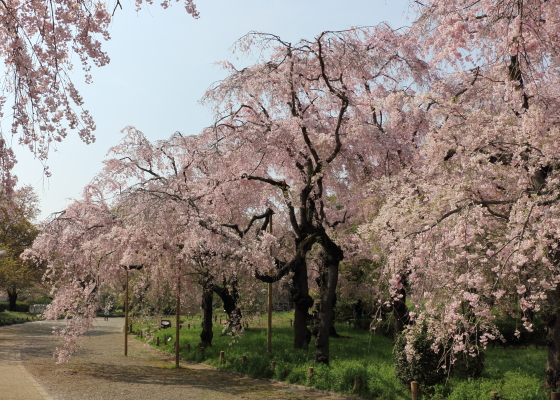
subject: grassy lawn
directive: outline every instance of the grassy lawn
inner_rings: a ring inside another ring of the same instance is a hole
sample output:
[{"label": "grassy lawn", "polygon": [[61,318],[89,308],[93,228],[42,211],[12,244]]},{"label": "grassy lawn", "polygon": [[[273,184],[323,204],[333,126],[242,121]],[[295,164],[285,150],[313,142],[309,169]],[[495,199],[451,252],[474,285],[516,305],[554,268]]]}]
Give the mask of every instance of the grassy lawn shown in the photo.
[{"label": "grassy lawn", "polygon": [[[395,377],[392,353],[392,340],[369,332],[342,325],[337,326],[338,333],[351,338],[331,339],[331,365],[314,365],[314,350],[312,342],[308,351],[293,351],[293,332],[290,326],[291,313],[275,313],[273,320],[273,331],[272,354],[266,353],[266,321],[264,317],[252,321],[241,337],[235,337],[222,333],[222,327],[217,323],[214,327],[213,346],[201,353],[197,346],[201,330],[199,318],[184,321],[180,341],[181,354],[183,358],[213,365],[222,370],[239,372],[257,378],[271,378],[347,394],[354,393],[367,398],[391,399],[410,399],[410,392]],[[546,349],[511,349],[491,348],[486,351],[486,368],[481,378],[465,380],[450,378],[447,384],[425,389],[433,395],[422,398],[476,400],[488,398],[491,391],[498,391],[501,397],[513,400],[526,400],[550,398],[550,394],[542,389],[546,360]],[[174,326],[170,329],[156,331],[151,344],[155,344],[155,337],[160,336],[161,349],[174,353]],[[134,324],[134,330],[138,332],[142,327],[154,330],[155,322],[147,324]],[[355,375],[361,376],[358,390],[353,392]],[[225,352],[225,361],[221,365],[219,361],[220,350]],[[308,376],[308,367],[314,367],[313,376]],[[270,369],[272,360],[276,362],[275,370]],[[242,356],[246,356],[246,362],[242,364]],[[192,347],[187,353],[187,343]]]}]

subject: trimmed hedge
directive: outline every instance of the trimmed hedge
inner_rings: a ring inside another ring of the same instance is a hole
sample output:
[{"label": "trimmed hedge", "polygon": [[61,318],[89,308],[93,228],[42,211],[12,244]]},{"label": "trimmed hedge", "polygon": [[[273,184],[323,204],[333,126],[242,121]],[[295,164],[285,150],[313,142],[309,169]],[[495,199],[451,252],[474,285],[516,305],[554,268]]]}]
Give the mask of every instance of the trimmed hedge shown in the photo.
[{"label": "trimmed hedge", "polygon": [[[29,312],[29,307],[31,306],[27,303],[21,302],[17,301],[19,302],[16,302],[16,312],[25,312],[25,313]],[[0,302],[0,312],[7,311],[9,311],[9,303],[7,302]]]}]

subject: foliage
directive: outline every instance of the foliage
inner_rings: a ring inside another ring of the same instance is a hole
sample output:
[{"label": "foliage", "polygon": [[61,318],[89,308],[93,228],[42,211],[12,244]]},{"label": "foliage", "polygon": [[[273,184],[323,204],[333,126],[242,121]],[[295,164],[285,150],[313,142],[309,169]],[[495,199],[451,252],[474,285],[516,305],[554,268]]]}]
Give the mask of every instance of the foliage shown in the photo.
[{"label": "foliage", "polygon": [[43,271],[42,265],[20,258],[21,254],[32,244],[39,232],[38,228],[32,222],[38,213],[37,198],[31,187],[24,187],[17,190],[9,204],[3,204],[0,210],[0,249],[6,252],[0,256],[0,288],[7,291],[11,306],[11,311],[15,311],[16,302],[20,291],[40,282]]},{"label": "foliage", "polygon": [[10,314],[14,312],[19,313],[27,313],[29,312],[30,304],[26,302],[17,301],[16,304],[15,310],[11,311],[9,310],[10,306],[9,302],[1,302],[0,305],[0,312],[7,312],[7,314],[2,314],[5,315]]},{"label": "foliage", "polygon": [[[394,356],[396,375],[403,385],[407,385],[412,381],[416,381],[423,386],[433,386],[445,380],[446,376],[446,370],[441,367],[445,365],[443,361],[444,355],[441,348],[436,352],[432,347],[435,341],[427,335],[426,329],[410,338],[406,333],[402,333],[397,336],[393,352]],[[413,352],[406,347],[413,347]]]},{"label": "foliage", "polygon": [[435,78],[419,96],[425,99],[421,107],[427,110],[428,131],[413,161],[398,174],[372,185],[372,191],[386,193],[386,202],[375,212],[376,220],[367,226],[373,240],[384,243],[388,256],[384,274],[391,285],[393,299],[398,301],[402,278],[406,278],[415,313],[410,313],[416,330],[425,326],[438,345],[449,346],[456,353],[472,350],[499,337],[494,309],[498,307],[516,317],[521,316],[517,335],[532,331],[532,314],[546,313],[551,354],[547,376],[549,387],[560,386],[560,364],[551,361],[558,358],[560,328],[552,322],[558,320],[560,263],[558,222],[560,201],[558,146],[560,135],[558,119],[560,81],[558,73],[560,42],[558,1],[484,1],[470,2],[429,0],[414,3],[420,15],[410,29],[410,40],[417,44]]},{"label": "foliage", "polygon": [[[96,0],[90,0],[81,2],[61,1],[51,1],[23,2],[15,0],[1,1],[0,8],[3,17],[0,21],[0,56],[3,64],[0,98],[0,117],[8,110],[12,111],[11,135],[20,135],[19,143],[28,147],[39,160],[45,161],[54,142],[58,142],[67,136],[67,130],[77,130],[80,137],[86,144],[94,141],[95,124],[89,112],[83,108],[84,101],[71,80],[71,72],[76,57],[84,72],[86,82],[91,83],[91,66],[103,66],[109,63],[109,56],[103,51],[100,38],[108,41],[112,14],[121,3],[117,0],[112,11],[109,4]],[[15,162],[15,156],[4,135],[0,133],[0,194],[9,194],[16,181],[9,173]],[[198,13],[192,0],[184,0],[186,11],[198,18]],[[143,6],[143,1],[135,1],[137,11]],[[172,1],[164,1],[162,5],[165,9],[171,5]]]}]

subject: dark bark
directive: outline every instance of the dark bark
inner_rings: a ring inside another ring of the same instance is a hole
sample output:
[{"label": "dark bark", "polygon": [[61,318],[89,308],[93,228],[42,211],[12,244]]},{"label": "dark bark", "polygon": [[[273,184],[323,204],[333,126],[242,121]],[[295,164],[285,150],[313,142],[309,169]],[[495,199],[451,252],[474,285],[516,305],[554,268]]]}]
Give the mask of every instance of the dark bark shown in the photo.
[{"label": "dark bark", "polygon": [[547,340],[548,356],[546,368],[546,383],[547,387],[552,389],[560,387],[560,286],[558,286],[553,290],[549,291],[547,294],[547,304],[544,315],[547,325]]},{"label": "dark bark", "polygon": [[406,284],[407,284],[405,275],[401,275],[401,280],[402,288],[396,291],[401,297],[393,302],[394,331],[394,335],[395,337],[404,330],[405,326],[409,325],[410,319],[408,308],[406,304]]},{"label": "dark bark", "polygon": [[342,249],[328,238],[328,236],[324,235],[320,238],[323,249],[317,282],[319,286],[320,300],[318,307],[318,314],[319,320],[316,329],[317,335],[315,341],[315,361],[318,363],[329,364],[330,359],[329,340],[334,321],[334,309],[336,302],[336,289],[338,281],[338,275],[339,265],[343,258],[343,253]]},{"label": "dark bark", "polygon": [[315,233],[296,239],[296,253],[293,259],[286,263],[282,263],[278,262],[276,275],[272,276],[256,273],[255,277],[263,282],[270,283],[276,282],[289,273],[293,273],[290,291],[292,300],[295,304],[294,317],[294,348],[297,349],[307,350],[311,339],[311,333],[307,326],[309,313],[309,309],[313,306],[313,300],[309,294],[307,265],[306,262],[306,255],[312,248],[316,238]]},{"label": "dark bark", "polygon": [[7,290],[9,305],[9,311],[13,311],[13,312],[17,311],[17,300],[19,291],[14,289],[9,289]]},{"label": "dark bark", "polygon": [[223,286],[214,285],[213,288],[214,292],[220,297],[223,302],[224,310],[228,316],[228,327],[234,330],[240,331],[242,328],[242,314],[240,308],[238,307],[239,301],[239,294],[237,286],[237,280],[233,279],[228,283],[224,277]]},{"label": "dark bark", "polygon": [[294,268],[294,274],[292,278],[292,285],[290,290],[292,298],[295,304],[294,317],[294,349],[307,350],[311,339],[311,333],[307,326],[309,310],[313,305],[313,300],[309,294],[307,267],[305,259],[301,259]]},{"label": "dark bark", "polygon": [[201,342],[198,347],[210,347],[212,344],[213,335],[212,326],[212,314],[213,292],[213,286],[208,281],[203,285],[202,302],[203,315],[202,326],[202,331],[200,335]]}]

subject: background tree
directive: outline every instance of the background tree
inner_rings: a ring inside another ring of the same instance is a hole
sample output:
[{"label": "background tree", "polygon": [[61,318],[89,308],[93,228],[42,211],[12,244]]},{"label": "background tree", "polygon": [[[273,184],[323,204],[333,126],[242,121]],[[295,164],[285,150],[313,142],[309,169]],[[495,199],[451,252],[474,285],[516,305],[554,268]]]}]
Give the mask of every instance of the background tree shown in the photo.
[{"label": "background tree", "polygon": [[[422,83],[425,64],[414,55],[415,47],[401,47],[400,34],[385,25],[376,27],[322,33],[314,40],[290,44],[273,35],[251,33],[239,42],[240,49],[265,55],[256,64],[238,71],[231,64],[223,63],[231,75],[206,93],[205,102],[215,105],[216,125],[205,133],[215,152],[215,164],[222,166],[216,177],[215,202],[221,201],[227,192],[227,204],[231,204],[245,193],[252,193],[256,202],[249,208],[264,211],[268,206],[289,222],[294,242],[295,253],[287,263],[278,263],[277,274],[258,273],[259,280],[274,282],[289,272],[293,274],[293,299],[295,303],[294,348],[305,348],[308,335],[306,324],[309,309],[313,303],[309,295],[306,256],[315,244],[320,247],[318,283],[320,294],[316,346],[316,361],[329,363],[329,335],[333,321],[339,265],[344,256],[337,232],[350,216],[356,213],[366,182],[377,176],[389,174],[408,160],[424,132],[423,109],[408,104],[413,95],[412,85]],[[246,225],[229,223],[234,228]]]},{"label": "background tree", "polygon": [[21,291],[40,282],[43,272],[42,264],[28,261],[21,259],[20,255],[33,244],[34,240],[39,233],[39,229],[35,226],[33,222],[39,212],[37,196],[31,187],[24,187],[15,191],[11,204],[5,205],[1,208],[0,239],[0,246],[6,253],[0,257],[0,288],[4,289],[8,295],[10,311],[16,311],[16,302]]}]

